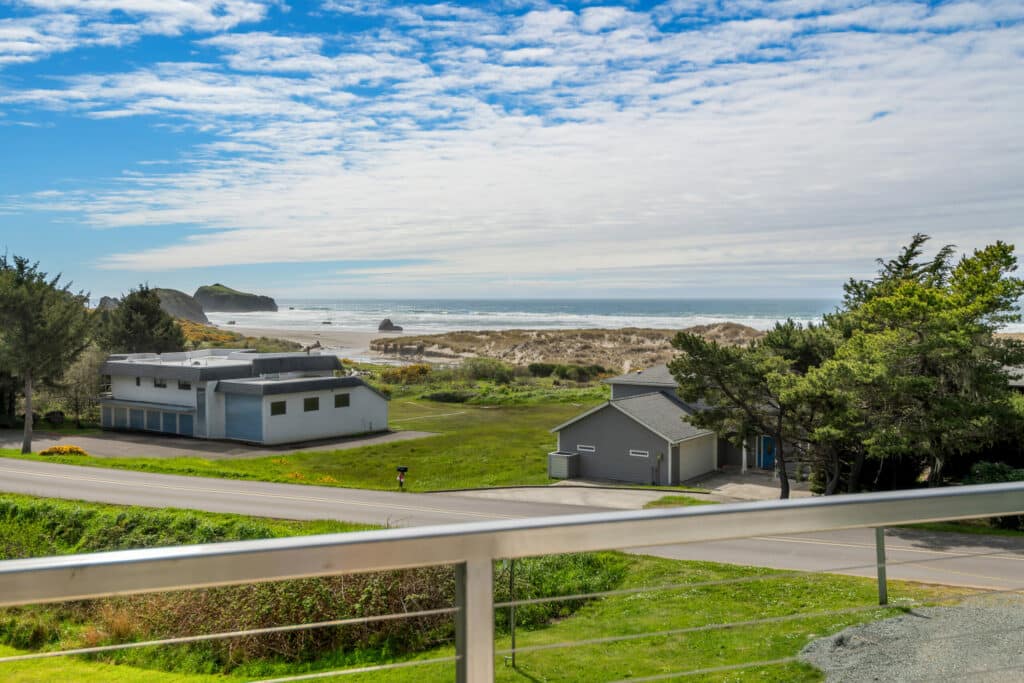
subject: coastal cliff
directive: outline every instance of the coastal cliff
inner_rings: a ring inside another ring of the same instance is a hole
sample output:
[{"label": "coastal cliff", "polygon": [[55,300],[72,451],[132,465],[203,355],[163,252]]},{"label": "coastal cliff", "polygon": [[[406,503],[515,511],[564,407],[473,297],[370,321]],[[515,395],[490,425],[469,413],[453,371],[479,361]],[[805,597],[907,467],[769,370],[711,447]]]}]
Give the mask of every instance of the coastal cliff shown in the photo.
[{"label": "coastal cliff", "polygon": [[178,290],[163,288],[153,288],[160,301],[161,308],[174,318],[205,324],[209,322],[200,303],[194,298],[186,293]]},{"label": "coastal cliff", "polygon": [[240,312],[271,311],[275,312],[279,309],[273,298],[239,291],[218,283],[199,287],[193,296],[206,312]]},{"label": "coastal cliff", "polygon": [[[201,324],[209,323],[200,303],[187,293],[177,290],[165,288],[151,288],[152,292],[156,293],[160,303],[160,308],[166,313],[177,320],[185,320]],[[97,310],[104,311],[112,311],[122,304],[119,298],[104,296],[100,300]]]}]

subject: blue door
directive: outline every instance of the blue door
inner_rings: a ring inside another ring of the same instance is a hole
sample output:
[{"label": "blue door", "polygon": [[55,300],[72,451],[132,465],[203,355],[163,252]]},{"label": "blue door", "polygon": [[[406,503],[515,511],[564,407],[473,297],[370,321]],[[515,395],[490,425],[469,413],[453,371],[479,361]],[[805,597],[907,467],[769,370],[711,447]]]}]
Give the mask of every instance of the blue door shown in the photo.
[{"label": "blue door", "polygon": [[257,396],[230,394],[225,395],[225,436],[230,439],[251,442],[262,442],[263,438],[262,421],[262,396]]},{"label": "blue door", "polygon": [[161,412],[150,410],[146,412],[146,429],[152,431],[160,431],[161,425]]},{"label": "blue door", "polygon": [[193,416],[189,414],[180,414],[178,417],[178,434],[186,436],[193,437]]},{"label": "blue door", "polygon": [[168,412],[164,412],[162,415],[162,432],[174,434],[177,433],[177,414]]},{"label": "blue door", "polygon": [[773,469],[775,464],[775,449],[774,438],[764,435],[761,438],[761,451],[759,457],[759,467],[766,469]]}]

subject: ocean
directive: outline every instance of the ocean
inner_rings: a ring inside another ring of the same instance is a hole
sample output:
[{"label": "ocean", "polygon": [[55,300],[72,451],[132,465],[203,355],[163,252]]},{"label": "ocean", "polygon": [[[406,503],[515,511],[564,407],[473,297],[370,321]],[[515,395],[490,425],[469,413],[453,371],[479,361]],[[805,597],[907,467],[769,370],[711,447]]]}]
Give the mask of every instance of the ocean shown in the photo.
[{"label": "ocean", "polygon": [[209,313],[210,322],[222,326],[233,320],[237,326],[287,330],[323,330],[325,322],[337,329],[374,332],[385,317],[411,333],[436,333],[459,330],[615,328],[638,327],[673,329],[729,321],[764,330],[776,322],[790,318],[805,323],[818,320],[836,307],[839,301],[823,299],[515,299],[500,300],[446,299],[422,300],[370,300],[366,299],[308,300],[277,299],[278,312],[228,313]]}]

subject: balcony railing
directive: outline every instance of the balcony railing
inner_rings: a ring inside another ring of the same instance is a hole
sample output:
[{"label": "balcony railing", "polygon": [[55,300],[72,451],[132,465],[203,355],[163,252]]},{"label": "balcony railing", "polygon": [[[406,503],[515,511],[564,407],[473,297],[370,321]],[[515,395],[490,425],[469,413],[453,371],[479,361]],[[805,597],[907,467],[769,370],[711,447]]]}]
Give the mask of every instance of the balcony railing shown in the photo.
[{"label": "balcony railing", "polygon": [[[156,645],[183,643],[283,631],[346,625],[450,613],[455,619],[455,656],[343,670],[336,674],[454,662],[458,681],[493,682],[496,655],[514,653],[516,649],[495,651],[494,610],[534,602],[529,600],[494,604],[493,567],[494,561],[565,553],[648,547],[763,536],[862,528],[877,528],[876,561],[860,566],[878,568],[879,603],[886,603],[884,527],[970,518],[1024,514],[1024,483],[1014,483],[698,507],[590,514],[438,526],[15,560],[0,562],[0,607],[97,598],[129,594],[442,565],[455,566],[456,601],[450,608],[239,631],[53,652],[41,652],[0,658],[0,677],[4,661],[97,652]],[[609,641],[628,640],[653,634],[635,634],[603,639]],[[325,676],[321,673],[295,676],[279,680],[297,680]],[[709,625],[702,630],[736,625]],[[552,645],[518,649],[523,652]]]}]

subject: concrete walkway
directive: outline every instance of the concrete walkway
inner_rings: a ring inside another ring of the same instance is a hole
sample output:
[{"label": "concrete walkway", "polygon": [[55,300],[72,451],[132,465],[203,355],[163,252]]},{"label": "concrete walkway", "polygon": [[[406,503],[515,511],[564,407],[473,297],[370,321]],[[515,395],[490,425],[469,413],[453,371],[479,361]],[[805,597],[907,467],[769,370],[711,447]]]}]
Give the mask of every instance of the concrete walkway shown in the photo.
[{"label": "concrete walkway", "polygon": [[[168,435],[130,432],[104,432],[93,435],[66,435],[43,431],[35,433],[32,449],[37,452],[54,445],[77,445],[93,456],[105,458],[126,458],[139,457],[163,459],[191,457],[213,460],[246,459],[308,451],[342,450],[384,443],[417,439],[435,435],[431,432],[415,431],[401,431],[346,438],[312,441],[284,446],[256,446],[237,442],[186,438]],[[21,449],[22,435],[20,430],[0,430],[0,449]]]}]

